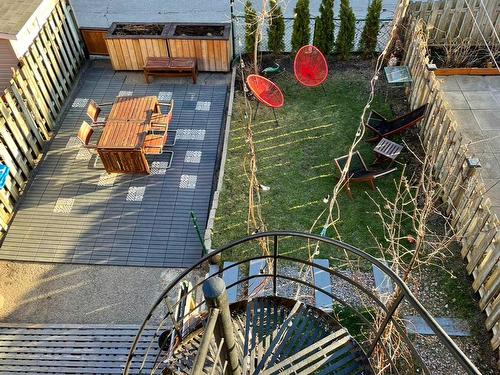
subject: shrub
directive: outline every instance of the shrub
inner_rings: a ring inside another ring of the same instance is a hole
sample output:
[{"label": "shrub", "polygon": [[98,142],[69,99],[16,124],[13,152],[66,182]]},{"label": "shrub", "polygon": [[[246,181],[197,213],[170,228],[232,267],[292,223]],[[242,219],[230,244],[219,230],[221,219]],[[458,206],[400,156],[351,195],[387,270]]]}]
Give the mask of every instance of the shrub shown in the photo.
[{"label": "shrub", "polygon": [[294,11],[295,13],[295,17],[293,27],[292,38],[291,42],[292,48],[292,52],[296,52],[303,46],[309,44],[310,38],[310,21],[309,4],[309,0],[298,0]]},{"label": "shrub", "polygon": [[382,8],[382,0],[373,0],[368,8],[367,13],[365,24],[361,37],[360,44],[360,50],[366,58],[367,57],[375,52],[377,41],[378,36],[380,28],[380,16]]},{"label": "shrub", "polygon": [[316,19],[315,27],[314,44],[317,48],[321,50],[324,54],[328,55],[332,52],[334,44],[334,29],[333,14],[334,0],[322,0],[319,11],[320,15]]},{"label": "shrub", "polygon": [[245,17],[245,49],[247,54],[253,54],[254,48],[256,42],[257,26],[258,26],[257,21],[257,15],[254,9],[250,0],[247,0],[244,7]]},{"label": "shrub", "polygon": [[356,21],[354,13],[351,6],[349,0],[341,0],[340,11],[340,27],[339,32],[337,37],[336,52],[342,60],[348,59],[349,55],[352,50],[354,45],[355,31],[355,23]]},{"label": "shrub", "polygon": [[270,0],[269,28],[268,31],[268,49],[276,54],[282,53],[284,49],[284,45],[285,23],[281,7],[277,4],[277,0]]}]

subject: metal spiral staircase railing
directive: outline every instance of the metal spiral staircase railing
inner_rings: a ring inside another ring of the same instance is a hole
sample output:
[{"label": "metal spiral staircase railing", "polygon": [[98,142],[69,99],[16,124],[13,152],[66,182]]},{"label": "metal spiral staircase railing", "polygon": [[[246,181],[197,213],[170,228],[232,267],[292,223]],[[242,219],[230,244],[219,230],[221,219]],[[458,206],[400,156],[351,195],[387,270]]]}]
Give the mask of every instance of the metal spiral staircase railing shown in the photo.
[{"label": "metal spiral staircase railing", "polygon": [[[257,234],[231,243],[211,253],[183,272],[167,287],[154,304],[142,325],[128,355],[124,374],[270,374],[374,374],[374,364],[382,359],[386,374],[431,373],[429,364],[443,360],[420,352],[414,341],[415,337],[407,334],[404,324],[395,312],[409,313],[421,317],[434,333],[438,341],[467,374],[481,374],[478,370],[413,295],[406,284],[382,261],[353,246],[328,238],[305,233],[276,231]],[[311,267],[318,269],[352,288],[363,302],[363,308],[353,304],[337,293],[319,288],[306,278],[298,278],[280,271],[290,266]],[[222,300],[227,301],[226,289],[237,288],[254,292],[227,307],[211,294],[210,287],[223,281],[217,277],[234,266],[249,269],[250,262],[265,258],[266,264],[259,274],[243,277],[219,291]],[[349,274],[349,264],[362,268],[376,266],[396,287],[392,296],[382,296]],[[282,286],[321,291],[334,301],[333,312],[324,312],[306,303],[282,296]],[[238,251],[240,260],[199,281],[200,267],[207,265],[215,257],[234,251]],[[317,254],[327,252],[330,259],[334,259],[338,267],[327,267],[287,255],[292,251],[303,250],[305,254],[308,247],[313,247]],[[271,255],[243,256],[248,253],[256,253],[259,241],[266,241],[272,251]],[[398,352],[403,354],[394,355],[394,349],[387,341],[388,331],[396,332],[400,339]],[[351,326],[353,321],[359,329],[357,333]],[[233,372],[235,363],[239,363],[238,371]],[[192,286],[187,280],[196,280]],[[369,317],[378,316],[376,322]]]}]

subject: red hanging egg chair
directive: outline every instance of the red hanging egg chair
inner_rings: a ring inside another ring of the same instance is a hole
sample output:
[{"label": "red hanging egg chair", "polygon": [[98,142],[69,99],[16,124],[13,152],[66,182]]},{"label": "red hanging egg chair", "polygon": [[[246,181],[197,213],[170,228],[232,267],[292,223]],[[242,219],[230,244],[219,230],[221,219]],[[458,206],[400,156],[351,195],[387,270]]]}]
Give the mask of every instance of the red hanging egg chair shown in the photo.
[{"label": "red hanging egg chair", "polygon": [[284,103],[284,97],[283,93],[279,87],[273,82],[266,78],[256,74],[252,74],[247,77],[247,84],[252,93],[257,100],[257,106],[254,118],[256,116],[259,103],[261,103],[273,109],[273,113],[277,124],[278,124],[277,118],[274,109],[283,107]]},{"label": "red hanging egg chair", "polygon": [[323,54],[319,49],[312,45],[307,45],[300,48],[295,57],[294,64],[294,73],[296,78],[299,83],[307,87],[316,87],[322,84],[328,77],[328,64]]}]

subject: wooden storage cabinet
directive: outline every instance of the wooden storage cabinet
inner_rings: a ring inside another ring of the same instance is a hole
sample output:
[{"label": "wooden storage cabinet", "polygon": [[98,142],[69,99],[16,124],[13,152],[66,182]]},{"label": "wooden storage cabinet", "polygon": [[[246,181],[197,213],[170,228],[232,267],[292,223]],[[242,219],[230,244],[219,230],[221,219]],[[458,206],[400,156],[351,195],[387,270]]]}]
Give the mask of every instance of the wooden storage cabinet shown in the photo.
[{"label": "wooden storage cabinet", "polygon": [[[113,23],[110,28],[105,38],[106,45],[111,59],[112,65],[115,70],[142,70],[148,57],[169,57],[166,39],[167,33],[171,25],[167,23]],[[125,35],[117,31],[128,27],[131,29],[135,27],[157,26],[162,31],[156,35],[143,34]]]},{"label": "wooden storage cabinet", "polygon": [[[198,70],[202,71],[221,72],[226,72],[230,70],[232,49],[230,34],[230,24],[206,24],[184,23],[175,23],[170,26],[167,36],[169,51],[171,57],[188,57],[197,58]],[[212,29],[216,31],[213,33],[209,32]]]},{"label": "wooden storage cabinet", "polygon": [[79,30],[81,33],[88,52],[91,55],[109,55],[108,50],[106,46],[105,37],[108,31],[105,29],[101,29],[83,28]]}]

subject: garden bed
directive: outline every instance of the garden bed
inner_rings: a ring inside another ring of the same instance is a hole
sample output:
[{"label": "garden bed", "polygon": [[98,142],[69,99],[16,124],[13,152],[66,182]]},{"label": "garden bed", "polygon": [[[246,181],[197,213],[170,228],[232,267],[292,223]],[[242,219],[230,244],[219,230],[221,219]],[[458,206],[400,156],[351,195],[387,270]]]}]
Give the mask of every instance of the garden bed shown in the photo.
[{"label": "garden bed", "polygon": [[170,29],[170,24],[166,23],[113,23],[109,29],[105,38],[106,46],[110,56],[114,70],[142,70],[148,57],[169,57],[166,39],[167,34]]},{"label": "garden bed", "polygon": [[168,44],[171,57],[175,57],[186,58],[184,57],[196,58],[199,71],[219,71],[226,72],[230,70],[230,66],[232,50],[230,34],[230,24],[210,23],[174,23],[171,27],[168,33]]},{"label": "garden bed", "polygon": [[487,76],[500,75],[500,71],[495,68],[439,68],[434,71],[436,76],[462,75],[472,75]]},{"label": "garden bed", "polygon": [[436,64],[437,68],[434,72],[437,76],[458,75],[500,75],[500,72],[495,67],[490,54],[486,49],[469,45],[466,40],[462,42],[439,47],[430,47],[430,56],[433,62]]}]

